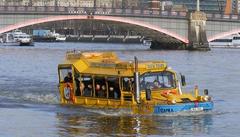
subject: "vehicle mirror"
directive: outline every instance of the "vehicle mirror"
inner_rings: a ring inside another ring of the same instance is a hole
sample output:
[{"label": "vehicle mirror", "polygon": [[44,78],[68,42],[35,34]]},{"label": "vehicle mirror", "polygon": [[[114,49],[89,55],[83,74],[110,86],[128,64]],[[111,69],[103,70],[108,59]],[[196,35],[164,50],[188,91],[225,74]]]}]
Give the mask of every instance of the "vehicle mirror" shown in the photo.
[{"label": "vehicle mirror", "polygon": [[151,89],[150,88],[146,88],[145,90],[146,96],[146,100],[149,100],[147,101],[151,100]]},{"label": "vehicle mirror", "polygon": [[182,86],[186,86],[186,82],[185,77],[184,75],[181,75],[181,80]]},{"label": "vehicle mirror", "polygon": [[204,89],[204,95],[208,96],[208,89]]}]

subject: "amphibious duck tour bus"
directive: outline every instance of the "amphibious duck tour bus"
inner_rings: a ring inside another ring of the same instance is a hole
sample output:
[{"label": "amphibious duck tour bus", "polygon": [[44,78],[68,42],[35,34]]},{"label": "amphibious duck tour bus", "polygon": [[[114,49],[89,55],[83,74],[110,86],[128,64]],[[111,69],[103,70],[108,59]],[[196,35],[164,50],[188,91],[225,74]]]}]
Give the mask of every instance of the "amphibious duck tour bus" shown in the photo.
[{"label": "amphibious duck tour bus", "polygon": [[198,89],[196,87],[193,93],[183,93],[181,86],[185,86],[185,77],[181,75],[181,83],[178,79],[176,72],[167,66],[166,62],[160,61],[144,61],[138,62],[137,58],[133,61],[121,61],[113,52],[88,52],[82,53],[77,51],[66,52],[66,58],[64,62],[58,66],[59,80],[59,86],[60,100],[61,104],[67,104],[78,105],[90,108],[101,108],[124,109],[128,110],[132,113],[149,114],[158,114],[166,112],[193,111],[191,110],[210,110],[213,108],[213,104],[207,90],[204,90],[204,95],[199,95]]}]

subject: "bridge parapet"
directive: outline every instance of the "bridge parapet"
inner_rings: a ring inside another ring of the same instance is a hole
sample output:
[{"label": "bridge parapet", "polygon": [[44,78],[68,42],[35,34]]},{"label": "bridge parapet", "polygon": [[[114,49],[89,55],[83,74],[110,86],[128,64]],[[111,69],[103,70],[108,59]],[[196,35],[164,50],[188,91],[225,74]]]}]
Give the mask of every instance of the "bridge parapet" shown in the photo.
[{"label": "bridge parapet", "polygon": [[158,10],[140,9],[127,9],[107,8],[99,8],[79,7],[65,7],[45,6],[37,6],[33,7],[23,6],[0,6],[0,14],[33,14],[37,13],[42,14],[49,14],[53,15],[57,14],[57,15],[61,14],[68,15],[85,15],[89,13],[89,12],[93,12],[94,14],[101,15],[127,15],[144,16],[163,17],[185,18],[187,17],[187,12],[165,11]]},{"label": "bridge parapet", "polygon": [[[90,12],[94,12],[94,14],[101,15],[114,15],[143,16],[159,17],[172,18],[182,18],[187,20],[188,18],[189,12],[179,11],[165,11],[159,10],[139,9],[133,9],[105,8],[99,8],[79,7],[64,7],[58,6],[60,7],[50,6],[0,6],[0,14],[37,14],[35,13],[41,14],[62,15],[84,15],[89,13]],[[210,20],[229,21],[240,22],[240,15],[235,14],[231,14],[227,15],[218,13],[206,13],[207,19]]]}]

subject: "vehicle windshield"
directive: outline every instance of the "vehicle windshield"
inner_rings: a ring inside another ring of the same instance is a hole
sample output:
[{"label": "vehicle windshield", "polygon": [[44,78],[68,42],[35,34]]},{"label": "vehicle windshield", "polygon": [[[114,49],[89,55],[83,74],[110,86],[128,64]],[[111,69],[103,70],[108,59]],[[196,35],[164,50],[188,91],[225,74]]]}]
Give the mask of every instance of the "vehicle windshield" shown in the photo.
[{"label": "vehicle windshield", "polygon": [[144,73],[144,74],[140,76],[140,88],[141,90],[145,90],[146,88],[155,89],[153,90],[168,88],[175,88],[176,86],[176,84],[174,78],[174,74],[171,72],[166,71],[162,72],[154,72]]}]

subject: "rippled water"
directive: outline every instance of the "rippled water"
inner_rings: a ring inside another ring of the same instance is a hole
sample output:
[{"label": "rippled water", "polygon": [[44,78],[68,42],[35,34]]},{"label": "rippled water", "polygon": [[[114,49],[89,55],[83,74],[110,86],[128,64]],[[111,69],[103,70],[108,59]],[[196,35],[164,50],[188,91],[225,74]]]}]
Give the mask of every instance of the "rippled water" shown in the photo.
[{"label": "rippled water", "polygon": [[[185,136],[238,136],[240,127],[239,111],[239,100],[240,94],[239,90],[240,74],[240,49],[214,49],[209,52],[168,51],[153,51],[141,45],[102,44],[84,43],[36,43],[36,47],[0,47],[0,136],[9,137],[31,137],[88,136]],[[58,105],[58,98],[57,83],[58,79],[57,72],[57,66],[64,58],[65,52],[73,49],[77,49],[85,51],[104,51],[109,50],[117,52],[120,58],[126,60],[131,59],[135,56],[142,60],[152,60],[161,59],[167,61],[170,66],[179,72],[185,74],[188,85],[185,90],[192,90],[197,83],[201,90],[208,87],[210,94],[214,97],[215,106],[214,110],[210,112],[186,113],[169,114],[158,116],[148,116],[132,115],[128,114],[123,111],[117,112],[113,110],[95,110],[78,107],[66,107]]]}]

